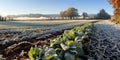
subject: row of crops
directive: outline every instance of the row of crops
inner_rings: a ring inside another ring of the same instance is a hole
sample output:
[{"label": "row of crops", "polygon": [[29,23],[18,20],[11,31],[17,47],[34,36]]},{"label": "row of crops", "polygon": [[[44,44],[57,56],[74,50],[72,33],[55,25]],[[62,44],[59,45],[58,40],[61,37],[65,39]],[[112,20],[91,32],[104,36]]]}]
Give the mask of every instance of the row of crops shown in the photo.
[{"label": "row of crops", "polygon": [[50,41],[50,46],[43,45],[45,46],[40,47],[34,46],[36,47],[31,47],[29,52],[28,53],[29,58],[32,60],[74,60],[87,59],[86,54],[87,56],[87,50],[89,43],[92,29],[93,25],[94,24],[89,23],[91,24],[84,24],[86,25],[76,27],[70,30],[68,30],[64,31],[63,35],[56,38]]}]

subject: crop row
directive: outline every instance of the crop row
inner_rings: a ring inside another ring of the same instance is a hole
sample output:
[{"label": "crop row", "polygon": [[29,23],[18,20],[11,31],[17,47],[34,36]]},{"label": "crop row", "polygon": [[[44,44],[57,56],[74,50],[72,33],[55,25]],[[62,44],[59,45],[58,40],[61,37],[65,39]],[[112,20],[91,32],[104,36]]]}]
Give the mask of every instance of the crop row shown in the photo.
[{"label": "crop row", "polygon": [[32,60],[74,60],[85,59],[82,57],[84,57],[86,52],[85,51],[84,49],[88,46],[87,45],[86,43],[88,43],[90,39],[89,40],[91,33],[93,24],[92,26],[91,22],[90,24],[84,24],[86,25],[76,27],[70,30],[68,30],[64,31],[63,35],[54,39],[50,41],[50,46],[45,46],[38,48],[40,47],[34,46],[36,47],[31,47],[30,51],[28,53],[29,58]]}]

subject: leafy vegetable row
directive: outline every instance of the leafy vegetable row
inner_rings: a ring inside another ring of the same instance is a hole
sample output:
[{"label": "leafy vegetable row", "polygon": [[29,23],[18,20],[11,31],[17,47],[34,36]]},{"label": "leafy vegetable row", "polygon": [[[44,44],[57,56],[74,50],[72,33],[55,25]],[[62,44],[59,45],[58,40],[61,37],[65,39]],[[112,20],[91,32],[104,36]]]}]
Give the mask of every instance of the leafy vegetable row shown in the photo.
[{"label": "leafy vegetable row", "polygon": [[31,47],[30,51],[28,53],[29,58],[32,60],[77,60],[82,59],[81,57],[85,55],[85,52],[83,48],[85,47],[84,44],[89,42],[89,37],[91,34],[92,29],[92,25],[91,23],[89,24],[84,24],[86,25],[76,27],[70,30],[68,30],[64,31],[63,35],[61,37],[57,38],[56,38],[53,40],[51,40],[50,45],[51,46],[45,46],[41,48],[35,47]]}]

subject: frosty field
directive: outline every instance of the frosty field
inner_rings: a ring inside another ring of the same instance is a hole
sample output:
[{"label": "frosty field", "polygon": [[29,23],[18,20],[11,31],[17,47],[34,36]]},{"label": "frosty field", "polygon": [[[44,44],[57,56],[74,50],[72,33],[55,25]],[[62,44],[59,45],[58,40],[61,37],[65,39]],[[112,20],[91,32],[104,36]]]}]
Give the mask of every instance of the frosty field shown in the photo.
[{"label": "frosty field", "polygon": [[66,28],[72,26],[81,24],[94,21],[96,20],[88,20],[90,21],[86,20],[60,20],[62,21],[58,20],[52,20],[54,21],[47,20],[43,21],[45,20],[41,21],[1,21],[0,24],[0,32],[3,31],[1,32],[6,31],[6,32],[9,31],[21,31],[30,30],[43,29],[55,29],[56,30],[58,28],[63,29],[61,28]]},{"label": "frosty field", "polygon": [[12,45],[11,42],[11,40],[14,45],[13,41],[14,42],[16,43],[17,42],[26,41],[34,39],[34,40],[38,39],[37,40],[43,37],[43,36],[50,35],[53,33],[53,34],[57,33],[58,34],[57,32],[70,28],[86,23],[95,21],[97,20],[63,20],[59,21],[61,20],[55,20],[51,21],[47,20],[49,21],[44,20],[46,21],[1,21],[0,24],[0,47],[3,47],[3,45],[5,49],[9,44],[9,42],[11,46]]},{"label": "frosty field", "polygon": [[[76,26],[79,26],[86,23],[98,21],[96,20],[51,20],[53,21],[48,20],[44,20],[42,21],[0,21],[0,45],[1,51],[0,49],[0,54],[4,54],[3,52],[4,50],[6,55],[10,54],[6,52],[11,52],[9,51],[12,50],[16,47],[14,46],[19,46],[18,44],[22,43],[23,42],[33,42],[31,43],[36,44],[40,43],[41,46],[41,44],[40,42],[42,42],[41,40],[49,41],[45,39],[51,37],[53,38],[58,35],[59,35],[60,33],[61,35],[64,30],[72,28]],[[25,46],[31,48],[28,45],[30,44],[28,44]],[[21,47],[18,49],[21,50]],[[43,44],[44,44],[43,42],[42,45]],[[13,56],[12,54],[11,56]],[[7,48],[7,51],[6,50]]]},{"label": "frosty field", "polygon": [[[93,22],[94,25],[92,29],[92,33],[89,44],[87,44],[88,49],[90,53],[91,54],[88,54],[90,60],[95,59],[95,57],[100,57],[97,59],[106,59],[106,60],[110,58],[115,59],[115,60],[120,59],[119,56],[120,56],[119,51],[120,53],[119,40],[119,33],[118,35],[120,29],[119,28],[120,26],[115,24],[108,20],[89,20],[50,20],[52,21],[46,20],[42,20],[44,21],[0,21],[0,52],[0,56],[6,57],[4,58],[7,59],[11,59],[9,60],[17,59],[21,58],[28,59],[28,55],[25,55],[29,53],[27,52],[30,51],[31,46],[38,46],[38,48],[43,46],[45,45],[49,46],[50,45],[50,41],[54,39],[55,38],[60,38],[63,33],[68,30],[77,26],[83,26],[81,25],[88,23]],[[108,53],[103,53],[101,52],[105,51]],[[22,55],[24,56],[20,57],[22,53],[24,54]],[[108,58],[104,58],[104,56],[106,57]],[[91,48],[88,47],[92,46],[91,47]],[[101,53],[101,55],[98,54]],[[115,56],[114,57],[114,58],[111,57]],[[107,48],[109,49],[106,49]],[[92,53],[93,52],[95,53]],[[111,53],[113,54],[110,54]]]}]

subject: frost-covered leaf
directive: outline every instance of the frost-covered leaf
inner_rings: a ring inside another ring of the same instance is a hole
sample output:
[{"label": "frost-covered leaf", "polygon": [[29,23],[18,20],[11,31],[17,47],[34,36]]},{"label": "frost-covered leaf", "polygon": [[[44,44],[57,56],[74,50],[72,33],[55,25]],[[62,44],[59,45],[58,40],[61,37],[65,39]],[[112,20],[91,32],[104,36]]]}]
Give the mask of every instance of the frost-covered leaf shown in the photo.
[{"label": "frost-covered leaf", "polygon": [[78,56],[83,56],[84,54],[84,52],[82,48],[78,47],[77,50],[76,48]]},{"label": "frost-covered leaf", "polygon": [[49,48],[45,53],[45,56],[50,55],[56,54],[55,50],[53,48]]},{"label": "frost-covered leaf", "polygon": [[60,44],[63,50],[65,51],[69,49],[69,46],[66,45],[62,43]]},{"label": "frost-covered leaf", "polygon": [[66,52],[64,56],[65,58],[65,60],[75,60],[75,55],[69,54],[71,53]]}]

